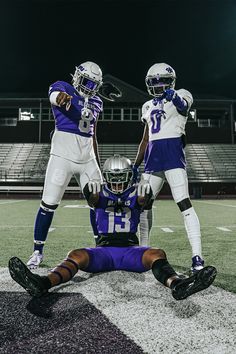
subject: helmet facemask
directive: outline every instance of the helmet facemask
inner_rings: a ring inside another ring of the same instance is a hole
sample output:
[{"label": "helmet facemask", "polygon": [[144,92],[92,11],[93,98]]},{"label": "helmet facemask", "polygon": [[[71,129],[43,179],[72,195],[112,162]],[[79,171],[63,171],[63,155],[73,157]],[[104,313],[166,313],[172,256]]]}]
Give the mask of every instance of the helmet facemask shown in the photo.
[{"label": "helmet facemask", "polygon": [[87,74],[83,74],[80,72],[78,67],[76,67],[76,70],[74,75],[73,76],[72,83],[76,90],[79,92],[81,96],[86,97],[91,97],[95,95],[98,91],[102,84],[98,81],[89,77]]},{"label": "helmet facemask", "polygon": [[131,186],[132,177],[133,175],[132,171],[124,171],[120,172],[118,169],[117,173],[114,169],[114,171],[108,172],[104,172],[103,175],[107,183],[107,187],[114,193],[117,194],[121,194]]},{"label": "helmet facemask", "polygon": [[166,89],[170,88],[174,88],[175,84],[175,77],[168,75],[165,76],[161,75],[157,75],[155,76],[147,76],[145,80],[145,81],[147,88],[149,94],[155,97],[160,98],[164,93]]},{"label": "helmet facemask", "polygon": [[131,161],[127,158],[123,156],[118,155],[114,155],[106,160],[104,163],[103,168],[103,175],[105,180],[107,184],[107,188],[113,193],[116,194],[120,194],[127,190],[132,184],[133,175],[133,171]]},{"label": "helmet facemask", "polygon": [[72,75],[72,84],[82,97],[87,98],[93,97],[98,91],[103,83],[102,80],[102,72],[100,68],[96,63],[89,61],[87,61],[77,66],[74,75]]}]

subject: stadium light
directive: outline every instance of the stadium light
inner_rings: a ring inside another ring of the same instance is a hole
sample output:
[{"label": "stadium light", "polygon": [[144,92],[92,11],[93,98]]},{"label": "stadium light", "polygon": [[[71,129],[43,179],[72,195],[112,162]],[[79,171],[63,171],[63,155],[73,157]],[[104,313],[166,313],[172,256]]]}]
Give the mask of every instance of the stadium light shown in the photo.
[{"label": "stadium light", "polygon": [[29,111],[21,111],[21,108],[19,108],[19,121],[24,120],[24,121],[28,120],[35,119],[35,116]]},{"label": "stadium light", "polygon": [[196,123],[197,118],[196,109],[193,109],[189,111],[189,115],[191,119],[192,118]]}]

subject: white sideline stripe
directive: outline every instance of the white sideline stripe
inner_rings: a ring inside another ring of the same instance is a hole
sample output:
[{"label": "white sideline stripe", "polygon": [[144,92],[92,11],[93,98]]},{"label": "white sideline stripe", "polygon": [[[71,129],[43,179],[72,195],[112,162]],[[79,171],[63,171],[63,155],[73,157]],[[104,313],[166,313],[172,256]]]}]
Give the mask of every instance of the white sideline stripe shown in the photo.
[{"label": "white sideline stripe", "polygon": [[171,229],[167,227],[161,227],[161,231],[162,230],[167,233],[172,233],[175,232]]},{"label": "white sideline stripe", "polygon": [[[151,271],[141,274],[118,271],[99,274],[93,277],[79,270],[78,276],[86,281],[71,281],[54,289],[55,293],[80,293],[86,298],[126,335],[141,347],[145,353],[153,354],[162,353],[169,354],[178,353],[224,353],[231,354],[235,353],[235,342],[236,324],[234,315],[236,306],[236,295],[220,288],[213,286],[183,301],[175,301],[171,295],[169,289],[158,283],[153,276]],[[1,291],[6,291],[26,293],[20,286],[11,279],[7,268],[0,268],[0,275]],[[36,273],[46,275],[47,269],[39,268]],[[163,322],[166,326],[159,326]]]},{"label": "white sideline stripe", "polygon": [[0,205],[11,204],[23,202],[27,201],[26,202],[28,201],[26,200],[18,200],[14,201],[8,201],[0,202]]},{"label": "white sideline stripe", "polygon": [[236,208],[236,205],[232,205],[228,204],[218,203],[208,202],[204,201],[194,200],[194,204],[195,202],[200,203],[207,204],[217,206],[224,206],[229,207]]},{"label": "white sideline stripe", "polygon": [[226,227],[215,227],[218,229],[222,231],[232,232],[232,230],[231,230]]}]

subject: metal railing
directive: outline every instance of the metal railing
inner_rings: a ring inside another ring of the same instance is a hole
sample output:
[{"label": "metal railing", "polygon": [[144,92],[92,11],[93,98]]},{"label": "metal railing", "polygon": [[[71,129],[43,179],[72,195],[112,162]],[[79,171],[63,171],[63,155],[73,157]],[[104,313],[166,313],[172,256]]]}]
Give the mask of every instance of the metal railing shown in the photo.
[{"label": "metal railing", "polygon": [[[41,140],[41,126],[43,121],[53,121],[53,117],[49,101],[47,98],[0,98],[0,125],[16,125],[18,121],[34,121],[38,123],[39,137],[39,143]],[[230,126],[231,132],[231,140],[234,144],[235,132],[235,124],[236,120],[234,116],[234,107],[236,103],[236,100],[195,100],[193,105],[192,114],[191,113],[188,121],[197,122],[199,127],[217,127],[219,128],[226,125]],[[108,106],[105,104],[104,110],[99,119],[103,121],[123,121],[136,122],[140,120],[141,114],[141,106],[121,107]]]}]

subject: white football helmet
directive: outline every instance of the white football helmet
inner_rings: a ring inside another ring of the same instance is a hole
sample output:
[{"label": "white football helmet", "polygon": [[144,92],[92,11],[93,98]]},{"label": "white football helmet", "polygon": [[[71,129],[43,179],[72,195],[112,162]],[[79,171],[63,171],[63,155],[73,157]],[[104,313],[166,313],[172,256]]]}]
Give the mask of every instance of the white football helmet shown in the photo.
[{"label": "white football helmet", "polygon": [[110,191],[116,194],[118,194],[122,193],[129,188],[132,184],[133,174],[132,165],[131,161],[127,158],[123,156],[118,155],[114,155],[106,160],[104,163],[103,168],[103,174],[104,178],[107,183],[107,186]]},{"label": "white football helmet", "polygon": [[96,63],[89,61],[86,62],[81,64],[77,67],[76,68],[74,75],[72,75],[72,84],[77,91],[78,91],[81,96],[86,97],[91,97],[95,95],[98,91],[102,84],[102,72],[100,68]]},{"label": "white football helmet", "polygon": [[157,63],[153,65],[149,68],[149,69],[146,76],[145,81],[147,88],[149,94],[155,97],[161,97],[166,89],[169,88],[174,88],[175,84],[176,76],[175,70],[169,65],[164,63]]}]

